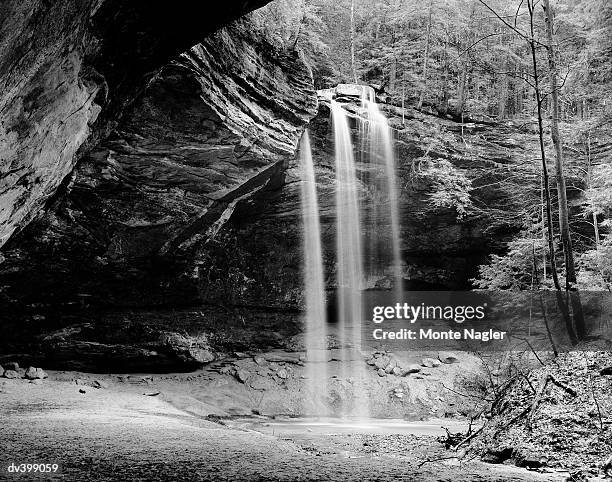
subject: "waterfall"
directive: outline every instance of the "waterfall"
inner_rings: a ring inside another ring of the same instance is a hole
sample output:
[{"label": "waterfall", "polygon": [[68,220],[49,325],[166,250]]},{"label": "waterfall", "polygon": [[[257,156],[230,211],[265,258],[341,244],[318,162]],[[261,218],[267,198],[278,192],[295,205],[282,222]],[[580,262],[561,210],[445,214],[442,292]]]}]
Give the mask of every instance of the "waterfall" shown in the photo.
[{"label": "waterfall", "polygon": [[314,167],[308,129],[306,130],[301,140],[299,155],[302,175],[301,192],[301,199],[303,230],[303,247],[304,261],[303,268],[306,312],[305,317],[305,341],[307,361],[306,368],[308,399],[312,406],[305,408],[315,414],[325,415],[327,411],[326,399],[327,395],[327,326],[324,288],[324,276],[318,203]]},{"label": "waterfall", "polygon": [[[390,265],[396,296],[401,292],[401,260],[397,178],[391,131],[387,120],[378,108],[371,88],[363,87],[362,106],[364,117],[357,120],[358,132],[356,142],[360,152],[359,165],[369,171],[360,178],[357,172],[348,112],[330,96],[335,156],[336,184],[335,188],[336,222],[337,338],[340,351],[340,379],[343,389],[348,387],[348,396],[343,398],[338,408],[342,415],[361,418],[369,417],[367,386],[368,371],[361,352],[361,331],[364,320],[362,292],[366,285],[364,266],[362,208],[366,208],[370,215],[366,231],[372,234],[368,259],[374,260],[374,266],[369,266],[370,274],[378,275]],[[328,369],[327,327],[320,225],[314,169],[309,136],[306,130],[300,144],[300,161],[302,169],[301,197],[302,203],[305,295],[305,342],[307,355],[306,372],[308,398],[305,402],[306,413],[329,415],[331,407],[326,404],[331,400]],[[360,203],[359,190],[363,185],[373,190],[373,200],[367,199],[367,207]]]},{"label": "waterfall", "polygon": [[364,279],[363,270],[362,241],[360,204],[358,197],[358,182],[353,150],[353,145],[346,112],[337,102],[331,101],[331,107],[335,152],[336,176],[336,187],[337,269],[338,335],[341,351],[341,374],[343,379],[351,379],[353,383],[353,407],[344,410],[346,415],[366,417],[369,411],[363,383],[365,374],[364,363],[352,355],[361,350],[361,327],[363,320],[362,292]]},{"label": "waterfall", "polygon": [[[391,268],[393,285],[397,300],[400,300],[402,289],[402,267],[400,237],[399,206],[398,185],[392,135],[392,131],[385,116],[381,112],[372,95],[368,98],[362,97],[362,105],[367,111],[366,131],[370,142],[370,163],[380,165],[384,169],[383,183],[376,183],[376,191],[381,197],[381,207],[376,201],[371,208],[373,212],[372,216],[374,226],[370,227],[375,235],[383,231],[377,226],[382,222],[390,231],[390,246],[385,246],[385,251],[391,254]],[[388,260],[379,258],[372,253],[374,260],[380,265]],[[377,267],[373,266],[371,272]],[[377,252],[380,249],[374,248]]]}]

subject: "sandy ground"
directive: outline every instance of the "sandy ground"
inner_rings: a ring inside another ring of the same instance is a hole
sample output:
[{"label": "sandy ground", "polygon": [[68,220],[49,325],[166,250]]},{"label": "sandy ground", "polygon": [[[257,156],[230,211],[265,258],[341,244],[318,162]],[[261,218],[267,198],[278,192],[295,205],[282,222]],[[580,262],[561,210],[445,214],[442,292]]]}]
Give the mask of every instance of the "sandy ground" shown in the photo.
[{"label": "sandy ground", "polygon": [[157,392],[154,386],[111,385],[107,388],[97,389],[52,379],[36,385],[23,380],[1,380],[0,388],[0,480],[36,480],[31,476],[8,474],[5,468],[11,463],[59,463],[63,472],[52,479],[66,480],[291,481],[388,481],[395,480],[418,481],[517,481],[562,480],[562,474],[539,474],[508,466],[487,465],[476,461],[459,462],[455,459],[422,463],[427,460],[448,457],[433,436],[354,433],[322,434],[314,433],[274,435],[243,426],[224,426],[204,419],[175,406],[169,401],[182,398],[172,394],[149,395]]}]

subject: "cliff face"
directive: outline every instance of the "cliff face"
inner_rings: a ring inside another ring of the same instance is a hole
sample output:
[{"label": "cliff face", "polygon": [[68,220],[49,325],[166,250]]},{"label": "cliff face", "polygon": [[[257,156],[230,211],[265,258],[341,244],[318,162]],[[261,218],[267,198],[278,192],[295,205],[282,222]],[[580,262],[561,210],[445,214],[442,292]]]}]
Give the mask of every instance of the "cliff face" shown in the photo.
[{"label": "cliff face", "polygon": [[160,68],[172,58],[204,38],[210,33],[250,10],[266,4],[268,0],[231,0],[225,3],[222,13],[212,14],[203,2],[183,0],[170,4],[161,0],[125,2],[118,0],[62,0],[51,2],[40,0],[6,0],[0,7],[0,247],[6,242],[13,232],[22,228],[35,216],[75,165],[79,150],[85,151],[115,127],[123,112]]},{"label": "cliff face", "polygon": [[[33,333],[61,330],[41,345],[43,352],[66,353],[66,364],[95,367],[93,359],[115,353],[118,360],[133,359],[133,367],[182,364],[175,347],[169,348],[164,332],[177,330],[176,319],[169,318],[167,326],[152,328],[155,321],[131,327],[132,316],[114,318],[105,311],[190,306],[207,300],[200,286],[211,277],[207,246],[215,244],[219,232],[236,211],[284,185],[285,170],[292,159],[305,124],[315,115],[317,102],[309,70],[296,52],[287,53],[252,32],[252,25],[244,19],[216,33],[163,68],[148,86],[145,94],[134,103],[110,137],[91,149],[68,177],[46,212],[3,246],[4,263],[0,264],[5,312],[15,327],[13,341],[5,339],[5,351],[14,351]],[[62,329],[76,321],[79,335],[64,346],[66,336]],[[232,284],[231,271],[216,274],[219,280]],[[148,362],[147,357],[145,346],[156,352]],[[194,356],[185,356],[188,366]],[[39,340],[30,340],[40,349]],[[139,347],[130,351],[130,342]]]},{"label": "cliff face", "polygon": [[[308,68],[296,53],[283,51],[257,33],[244,19],[205,39],[157,71],[150,67],[186,41],[182,31],[159,33],[167,46],[134,39],[152,35],[160,20],[141,18],[129,8],[109,2],[92,8],[87,21],[76,5],[69,32],[89,38],[109,38],[87,55],[79,50],[69,78],[49,74],[53,81],[35,90],[42,74],[22,75],[28,81],[11,91],[14,99],[32,83],[29,102],[5,102],[3,109],[26,109],[28,114],[4,114],[9,123],[22,116],[23,136],[11,128],[8,154],[16,173],[4,177],[4,233],[23,228],[3,246],[0,258],[0,309],[3,314],[0,361],[18,354],[49,366],[97,370],[164,370],[189,368],[213,359],[216,351],[291,345],[299,327],[302,298],[299,167],[294,155],[302,131],[308,123],[312,133],[320,198],[327,281],[333,314],[335,246],[334,164],[328,104],[322,100],[319,109]],[[537,202],[537,169],[529,153],[536,150],[534,134],[509,125],[457,122],[390,106],[382,106],[395,131],[400,183],[400,204],[406,288],[464,288],[476,265],[519,230],[526,206]],[[444,183],[459,174],[471,181],[471,206],[462,218],[455,208],[432,205],[431,196],[444,190]],[[453,169],[442,181],[423,174],[436,161],[447,160]],[[366,223],[364,234],[385,244],[385,229]],[[111,22],[117,21],[126,49],[111,39]],[[384,266],[369,282],[371,287],[388,284]],[[38,191],[27,180],[41,172],[47,173]],[[346,97],[349,109],[357,115],[359,99]],[[22,227],[44,203],[46,208],[28,226]],[[59,53],[43,72],[54,72]],[[362,184],[361,196],[365,201],[370,191]],[[359,172],[368,171],[367,163],[358,162]],[[524,183],[512,181],[519,169]],[[172,13],[169,26],[180,21]],[[126,15],[113,15],[113,6]],[[517,201],[516,190],[525,194]]]}]

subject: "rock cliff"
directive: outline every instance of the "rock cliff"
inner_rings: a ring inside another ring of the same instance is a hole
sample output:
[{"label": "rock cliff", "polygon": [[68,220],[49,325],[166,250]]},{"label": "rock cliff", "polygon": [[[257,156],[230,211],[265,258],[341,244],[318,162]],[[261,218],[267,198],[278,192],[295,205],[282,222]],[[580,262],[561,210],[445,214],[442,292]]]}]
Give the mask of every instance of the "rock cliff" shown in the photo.
[{"label": "rock cliff", "polygon": [[[209,37],[166,64],[149,80],[143,94],[117,79],[99,115],[92,99],[82,134],[84,140],[73,145],[81,159],[73,171],[74,155],[65,157],[66,179],[49,156],[46,168],[53,180],[45,193],[25,192],[23,217],[7,212],[6,233],[23,224],[44,200],[46,210],[3,245],[0,266],[0,307],[3,313],[0,359],[20,354],[20,360],[86,370],[186,370],[215,358],[215,353],[269,347],[298,347],[302,296],[299,167],[294,155],[303,128],[310,125],[319,187],[330,317],[334,314],[335,231],[334,166],[328,102],[321,97],[318,108],[310,72],[298,53],[280,49],[257,32],[243,19]],[[536,215],[538,196],[538,169],[532,154],[538,149],[533,131],[508,124],[464,122],[382,105],[394,132],[400,181],[400,202],[405,288],[466,289],[476,267],[520,230],[524,217]],[[38,121],[43,131],[63,125],[55,104],[49,104]],[[433,202],[433,196],[456,191],[456,179],[465,179],[468,200]],[[339,97],[353,116],[352,129],[358,131],[359,98]],[[388,271],[384,267],[367,281],[372,288],[388,286]],[[384,230],[366,222],[364,235],[385,244]],[[29,149],[35,141],[30,135],[15,140],[14,149]],[[358,151],[358,168],[362,173],[370,169]],[[66,136],[57,132],[44,134],[53,143]],[[7,193],[20,188],[6,176]],[[372,192],[363,184],[360,196],[365,200]],[[47,144],[41,152],[54,152]]]},{"label": "rock cliff", "polygon": [[[131,328],[131,319],[100,315],[100,311],[191,306],[207,301],[200,288],[207,276],[211,284],[240,282],[238,277],[224,271],[211,280],[210,262],[198,255],[202,246],[210,245],[235,211],[271,190],[276,192],[284,183],[284,174],[293,156],[305,124],[316,114],[317,101],[310,72],[297,52],[287,52],[253,32],[249,20],[241,20],[210,36],[165,66],[150,82],[145,92],[125,113],[111,135],[89,150],[66,180],[43,214],[3,246],[2,281],[3,312],[10,314],[4,324],[14,328],[2,352],[19,351],[26,340],[39,347],[40,339],[31,339],[34,333],[46,332],[42,356],[52,350],[60,364],[64,350],[73,367],[80,356],[83,366],[114,353],[119,360],[134,359],[132,367],[181,363],[181,344],[166,343],[165,329]],[[177,332],[176,319],[168,318],[168,332]],[[72,339],[69,348],[63,344],[66,337]],[[204,341],[196,346],[205,350],[208,346]],[[108,326],[115,326],[116,333],[109,333]],[[140,346],[130,352],[130,343]]]},{"label": "rock cliff", "polygon": [[180,0],[171,4],[161,0],[125,2],[117,0],[62,0],[51,2],[40,0],[6,0],[0,7],[0,247],[8,240],[12,233],[24,227],[37,214],[75,165],[80,153],[94,145],[117,125],[122,113],[140,93],[147,83],[169,60],[230,21],[251,10],[266,4],[269,0],[231,0],[213,14],[205,3],[192,0]]}]

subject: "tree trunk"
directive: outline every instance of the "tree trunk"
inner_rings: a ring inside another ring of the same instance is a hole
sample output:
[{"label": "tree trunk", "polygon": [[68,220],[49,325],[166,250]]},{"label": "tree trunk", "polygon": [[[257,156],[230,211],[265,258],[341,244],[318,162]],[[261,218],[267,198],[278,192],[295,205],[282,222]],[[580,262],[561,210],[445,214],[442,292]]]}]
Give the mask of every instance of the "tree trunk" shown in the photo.
[{"label": "tree trunk", "polygon": [[418,110],[422,109],[424,97],[425,92],[427,88],[427,74],[430,45],[431,34],[432,20],[432,12],[433,0],[431,0],[429,6],[428,19],[426,41],[424,57],[423,64],[422,77],[423,87],[421,90],[418,103]]},{"label": "tree trunk", "polygon": [[355,47],[355,0],[351,0],[350,21],[350,47],[351,65],[353,80],[356,85],[357,82],[357,72],[356,68]]},{"label": "tree trunk", "polygon": [[578,338],[584,334],[584,320],[581,301],[576,286],[576,276],[575,263],[569,223],[566,183],[564,172],[564,167],[562,139],[559,127],[559,117],[560,113],[559,100],[559,89],[557,79],[558,75],[556,61],[556,54],[554,44],[553,12],[550,6],[550,0],[543,0],[545,16],[550,83],[551,97],[551,135],[555,150],[555,162],[558,198],[560,231],[565,259],[566,275],[566,290],[571,292],[570,296]]}]

